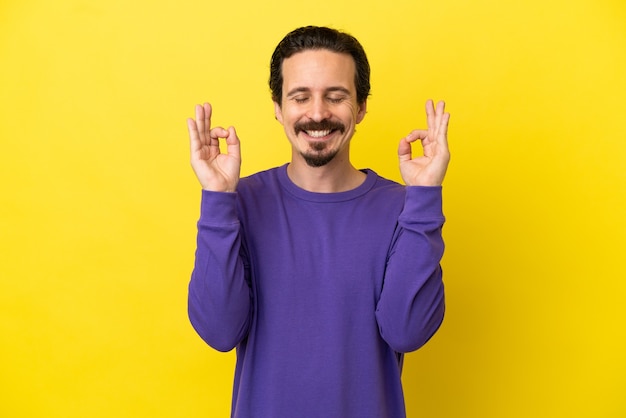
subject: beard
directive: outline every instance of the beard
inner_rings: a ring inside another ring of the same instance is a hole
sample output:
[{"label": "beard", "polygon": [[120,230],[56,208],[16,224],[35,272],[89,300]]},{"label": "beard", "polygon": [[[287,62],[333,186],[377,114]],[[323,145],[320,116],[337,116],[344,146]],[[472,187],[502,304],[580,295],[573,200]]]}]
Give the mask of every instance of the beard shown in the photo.
[{"label": "beard", "polygon": [[328,147],[326,143],[322,142],[315,142],[310,144],[310,150],[301,153],[302,156],[307,164],[311,167],[321,167],[327,164],[334,159],[338,152],[337,148],[333,150],[334,149],[327,150]]},{"label": "beard", "polygon": [[[325,141],[310,142],[310,149],[304,152],[301,152],[301,155],[309,167],[321,167],[333,160],[338,153],[339,149],[328,149],[329,145]],[[342,123],[325,119],[318,122],[314,121],[310,121],[294,124],[294,130],[297,136],[300,132],[330,130],[331,132],[338,131],[342,134],[345,132],[346,127]]]}]

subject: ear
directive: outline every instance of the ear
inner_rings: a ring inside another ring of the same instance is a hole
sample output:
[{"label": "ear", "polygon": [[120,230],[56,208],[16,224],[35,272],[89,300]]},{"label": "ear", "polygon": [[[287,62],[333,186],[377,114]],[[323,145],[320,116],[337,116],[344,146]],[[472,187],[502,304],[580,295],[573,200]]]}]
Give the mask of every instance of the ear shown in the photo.
[{"label": "ear", "polygon": [[278,102],[274,101],[274,107],[275,117],[282,125],[283,123],[282,110],[280,105]]},{"label": "ear", "polygon": [[359,104],[359,109],[357,113],[356,120],[356,122],[357,124],[361,122],[364,118],[366,114],[367,102],[367,100],[366,100],[361,104]]}]

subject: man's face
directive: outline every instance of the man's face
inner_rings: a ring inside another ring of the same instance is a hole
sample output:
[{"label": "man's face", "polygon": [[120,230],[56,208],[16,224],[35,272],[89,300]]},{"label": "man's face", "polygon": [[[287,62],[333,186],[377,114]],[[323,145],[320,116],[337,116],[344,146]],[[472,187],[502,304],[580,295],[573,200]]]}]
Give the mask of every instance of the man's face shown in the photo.
[{"label": "man's face", "polygon": [[364,118],[366,107],[365,103],[359,105],[356,98],[355,75],[355,66],[353,58],[349,55],[323,50],[308,50],[295,54],[284,60],[282,66],[283,86],[282,104],[275,103],[276,118],[281,123],[292,146],[292,160],[302,159],[310,166],[316,167],[323,166],[335,160],[335,162],[348,161],[349,143],[356,126]]}]

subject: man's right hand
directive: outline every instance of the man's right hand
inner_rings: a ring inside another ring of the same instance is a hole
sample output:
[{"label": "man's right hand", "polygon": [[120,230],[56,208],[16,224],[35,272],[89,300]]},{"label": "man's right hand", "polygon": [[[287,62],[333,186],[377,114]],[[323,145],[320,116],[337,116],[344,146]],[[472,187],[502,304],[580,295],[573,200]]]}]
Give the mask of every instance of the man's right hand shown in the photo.
[{"label": "man's right hand", "polygon": [[[195,105],[195,119],[189,118],[187,122],[189,132],[191,151],[191,165],[201,185],[204,190],[223,192],[235,192],[240,176],[241,159],[240,152],[240,142],[233,126],[226,129],[219,127],[211,128],[211,118],[212,108],[208,102],[203,105]],[[220,152],[219,144],[220,138],[226,141],[226,154]]]}]

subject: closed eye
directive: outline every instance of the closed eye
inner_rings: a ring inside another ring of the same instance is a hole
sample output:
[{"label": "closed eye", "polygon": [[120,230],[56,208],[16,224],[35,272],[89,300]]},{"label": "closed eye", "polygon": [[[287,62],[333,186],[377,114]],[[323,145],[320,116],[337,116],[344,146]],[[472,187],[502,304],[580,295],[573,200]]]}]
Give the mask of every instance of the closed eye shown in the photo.
[{"label": "closed eye", "polygon": [[345,98],[346,97],[329,97],[328,100],[330,103],[337,104],[342,102]]}]

